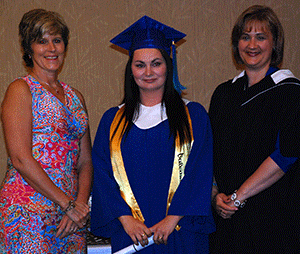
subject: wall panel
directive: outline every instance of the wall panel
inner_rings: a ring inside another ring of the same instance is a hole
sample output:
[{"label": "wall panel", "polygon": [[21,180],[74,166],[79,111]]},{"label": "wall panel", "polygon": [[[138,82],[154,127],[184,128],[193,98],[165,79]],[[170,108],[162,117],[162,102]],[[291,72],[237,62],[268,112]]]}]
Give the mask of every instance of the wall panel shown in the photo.
[{"label": "wall panel", "polygon": [[[116,105],[122,100],[124,70],[128,57],[124,52],[115,50],[109,42],[114,36],[141,17],[147,15],[171,26],[187,34],[184,42],[177,48],[178,68],[181,83],[188,87],[186,98],[200,102],[208,109],[210,98],[213,91],[218,84],[235,76],[238,72],[232,62],[230,47],[230,35],[233,24],[238,15],[246,8],[254,4],[266,4],[273,8],[281,20],[286,34],[286,44],[283,68],[290,68],[296,76],[300,77],[300,50],[299,46],[300,36],[300,0],[287,0],[283,3],[279,0],[256,1],[252,0],[128,0],[78,0],[74,1],[66,0],[54,0],[50,1],[42,0],[0,0],[0,100],[2,101],[7,86],[13,79],[26,73],[23,67],[18,37],[18,23],[25,12],[33,8],[43,8],[56,11],[63,15],[71,31],[71,36],[68,54],[60,78],[81,91],[85,98],[89,112],[91,133],[93,139],[100,119],[105,110],[112,106]],[[0,135],[0,181],[3,177],[6,169],[6,157],[3,135]]]}]

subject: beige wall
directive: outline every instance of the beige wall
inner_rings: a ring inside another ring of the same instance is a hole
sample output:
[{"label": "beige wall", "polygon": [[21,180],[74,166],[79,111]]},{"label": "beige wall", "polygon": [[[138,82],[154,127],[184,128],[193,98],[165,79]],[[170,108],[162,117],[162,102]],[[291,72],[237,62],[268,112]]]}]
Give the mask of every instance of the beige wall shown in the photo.
[{"label": "beige wall", "polygon": [[[268,0],[262,1],[242,0],[116,0],[9,0],[0,0],[0,100],[2,101],[7,86],[14,78],[26,74],[22,64],[17,27],[23,14],[27,11],[34,8],[43,8],[56,11],[63,15],[71,31],[70,47],[60,79],[70,84],[81,91],[85,98],[89,112],[91,132],[93,140],[100,119],[105,110],[119,103],[122,97],[123,75],[128,56],[111,48],[109,40],[142,16],[147,15],[179,30],[187,34],[186,40],[178,49],[178,66],[181,83],[188,87],[186,98],[200,102],[208,109],[210,98],[213,91],[219,83],[231,78],[238,73],[232,62],[230,47],[230,35],[233,24],[238,15],[246,8],[254,4],[266,4],[273,8],[281,20],[285,30],[286,40],[285,55],[283,68],[290,68],[296,76],[300,78],[300,50],[299,46],[300,36],[300,0],[294,0]],[[3,135],[0,135],[0,181],[3,177],[5,172],[6,156]]]}]

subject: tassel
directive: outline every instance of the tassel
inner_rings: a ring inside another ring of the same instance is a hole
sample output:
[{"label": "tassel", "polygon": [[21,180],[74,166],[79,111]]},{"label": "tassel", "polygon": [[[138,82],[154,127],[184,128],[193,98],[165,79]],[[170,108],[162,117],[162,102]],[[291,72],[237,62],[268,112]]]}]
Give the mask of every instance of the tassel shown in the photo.
[{"label": "tassel", "polygon": [[176,90],[180,95],[182,90],[186,89],[186,87],[182,86],[179,81],[178,74],[177,66],[176,51],[176,47],[174,41],[172,43],[172,55],[173,71],[173,82],[175,90]]}]

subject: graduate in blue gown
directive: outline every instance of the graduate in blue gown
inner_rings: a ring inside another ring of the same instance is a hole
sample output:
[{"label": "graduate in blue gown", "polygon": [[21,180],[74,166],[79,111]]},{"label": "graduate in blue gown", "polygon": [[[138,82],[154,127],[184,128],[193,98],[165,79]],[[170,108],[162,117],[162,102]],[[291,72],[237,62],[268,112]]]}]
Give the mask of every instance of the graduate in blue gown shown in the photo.
[{"label": "graduate in blue gown", "polygon": [[[215,228],[211,211],[212,161],[212,136],[209,118],[204,108],[198,103],[181,99],[181,86],[178,81],[177,72],[172,67],[177,64],[170,59],[171,44],[183,38],[185,34],[145,16],[112,40],[113,43],[128,50],[130,57],[126,68],[124,94],[123,102],[120,106],[109,109],[102,117],[95,139],[92,154],[95,171],[92,195],[91,229],[94,234],[99,236],[110,237],[113,253],[134,243],[144,246],[148,243],[148,238],[153,234],[154,244],[140,251],[142,253],[208,253],[208,236]],[[172,55],[175,59],[175,44]]]}]

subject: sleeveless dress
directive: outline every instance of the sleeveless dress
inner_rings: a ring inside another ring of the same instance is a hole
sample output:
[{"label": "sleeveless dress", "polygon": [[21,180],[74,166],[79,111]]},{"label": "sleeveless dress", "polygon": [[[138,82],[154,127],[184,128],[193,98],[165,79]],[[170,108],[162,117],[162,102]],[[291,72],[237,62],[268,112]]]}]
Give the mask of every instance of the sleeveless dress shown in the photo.
[{"label": "sleeveless dress", "polygon": [[[78,188],[78,176],[76,167],[80,152],[80,140],[87,128],[88,124],[88,120],[87,115],[79,99],[71,87],[61,81],[64,90],[66,105],[62,104],[54,95],[49,92],[35,79],[29,75],[21,78],[28,83],[32,96],[32,151],[33,157],[37,160],[53,182],[64,191],[67,196],[76,199]],[[36,191],[27,183],[13,166],[9,157],[8,160],[8,169],[0,190],[0,253],[86,253],[85,229],[80,229],[76,233],[61,239],[55,237],[58,225],[64,214],[59,206]]]}]

